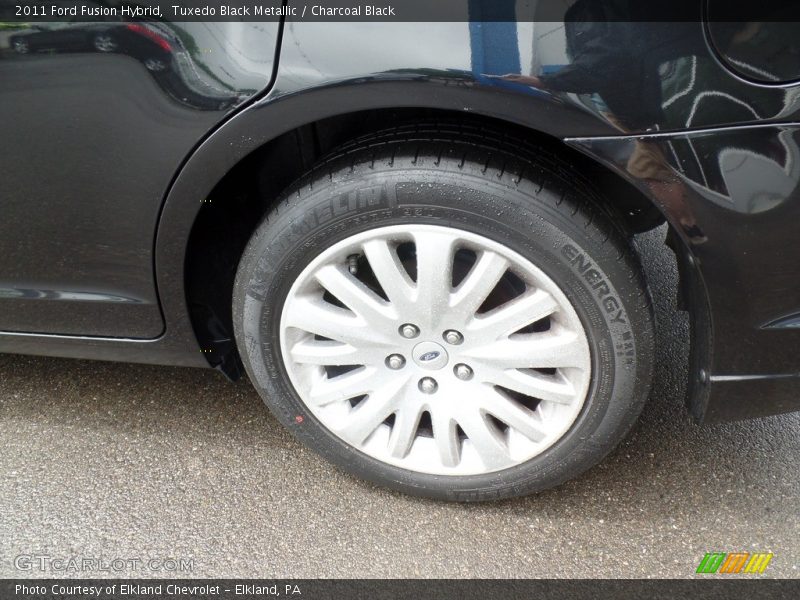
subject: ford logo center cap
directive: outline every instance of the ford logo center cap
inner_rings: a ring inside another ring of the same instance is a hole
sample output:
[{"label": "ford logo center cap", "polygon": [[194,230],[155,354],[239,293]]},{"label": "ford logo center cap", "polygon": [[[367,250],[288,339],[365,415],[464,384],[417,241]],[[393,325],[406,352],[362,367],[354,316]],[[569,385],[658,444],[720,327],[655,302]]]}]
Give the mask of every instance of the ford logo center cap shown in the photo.
[{"label": "ford logo center cap", "polygon": [[427,370],[438,370],[444,368],[448,363],[449,357],[444,347],[434,342],[427,341],[421,342],[415,346],[412,352],[412,356],[415,363],[420,367]]}]

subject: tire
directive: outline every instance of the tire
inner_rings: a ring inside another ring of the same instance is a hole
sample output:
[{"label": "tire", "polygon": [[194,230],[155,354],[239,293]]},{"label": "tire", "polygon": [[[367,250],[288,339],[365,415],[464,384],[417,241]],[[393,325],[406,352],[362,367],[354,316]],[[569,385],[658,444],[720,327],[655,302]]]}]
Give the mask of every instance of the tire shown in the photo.
[{"label": "tire", "polygon": [[[569,165],[545,149],[504,138],[505,152],[491,132],[455,126],[430,126],[380,132],[342,148],[293,185],[255,231],[241,259],[234,288],[233,315],[237,343],[249,377],[272,412],[299,440],[349,473],[409,494],[447,500],[480,501],[524,495],[556,486],[595,465],[621,441],[639,415],[649,392],[653,359],[653,314],[648,290],[632,240],[601,207],[604,200]],[[534,319],[534,293],[550,296],[555,312],[510,335],[497,328],[520,324],[509,308],[517,297],[525,319]],[[490,289],[487,303],[475,313],[461,308],[479,301],[465,293],[457,303],[449,285],[467,282]],[[417,288],[414,303],[433,298],[426,309],[405,302],[387,274],[399,259],[408,275],[395,278]],[[330,352],[354,356],[358,367],[330,366],[308,365],[314,352]],[[511,265],[493,289],[490,276],[477,276],[479,259]],[[347,300],[352,267],[372,300],[354,296],[351,309],[331,289]],[[438,333],[457,314],[464,314],[464,332]],[[392,406],[405,406],[386,418],[364,442],[355,442]],[[340,374],[348,379],[347,393],[334,390],[328,380]],[[433,296],[434,281],[445,281],[446,296]],[[374,259],[386,246],[393,250],[391,262]],[[441,264],[467,275],[438,276]],[[330,399],[353,393],[359,385],[372,391],[352,398]],[[434,242],[459,251],[452,254],[433,252]],[[323,334],[329,325],[348,347]],[[537,397],[515,388],[520,377],[523,391],[543,389]],[[417,335],[402,326],[416,319]],[[545,380],[559,385],[551,398]],[[532,370],[531,363],[552,365]],[[540,349],[554,343],[549,354]]]}]

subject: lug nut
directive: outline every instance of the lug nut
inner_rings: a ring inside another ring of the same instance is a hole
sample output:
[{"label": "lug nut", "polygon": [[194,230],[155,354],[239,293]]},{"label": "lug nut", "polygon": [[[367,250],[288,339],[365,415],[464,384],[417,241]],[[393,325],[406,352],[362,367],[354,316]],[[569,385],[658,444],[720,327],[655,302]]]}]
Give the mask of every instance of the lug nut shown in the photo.
[{"label": "lug nut", "polygon": [[463,337],[461,333],[457,331],[453,330],[449,330],[444,332],[443,337],[445,341],[449,344],[454,345],[460,345],[463,341]]},{"label": "lug nut", "polygon": [[423,393],[428,394],[432,394],[436,392],[438,388],[437,382],[433,378],[427,377],[423,377],[419,382],[419,388]]},{"label": "lug nut", "polygon": [[457,364],[454,368],[454,373],[457,378],[463,381],[469,381],[473,376],[473,372],[471,368],[465,364]]},{"label": "lug nut", "polygon": [[408,339],[412,339],[417,337],[420,333],[419,328],[412,324],[405,324],[400,327],[400,334],[404,337]]},{"label": "lug nut", "polygon": [[387,357],[386,362],[387,367],[391,369],[396,370],[402,369],[405,365],[406,361],[402,355],[398,354],[393,354]]}]

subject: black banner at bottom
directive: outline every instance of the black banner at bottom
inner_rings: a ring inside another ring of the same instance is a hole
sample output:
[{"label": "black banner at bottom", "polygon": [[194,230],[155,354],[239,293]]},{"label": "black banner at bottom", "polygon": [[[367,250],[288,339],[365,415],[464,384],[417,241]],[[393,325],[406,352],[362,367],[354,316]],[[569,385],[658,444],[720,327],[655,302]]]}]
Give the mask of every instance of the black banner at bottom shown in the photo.
[{"label": "black banner at bottom", "polygon": [[800,580],[738,579],[718,577],[694,580],[400,580],[307,580],[167,579],[10,579],[0,580],[0,598],[24,600],[130,600],[183,599],[270,600],[276,598],[306,600],[436,600],[453,598],[459,600],[505,600],[551,598],[566,600],[593,600],[599,598],[694,600],[740,598],[754,599],[800,599]]}]

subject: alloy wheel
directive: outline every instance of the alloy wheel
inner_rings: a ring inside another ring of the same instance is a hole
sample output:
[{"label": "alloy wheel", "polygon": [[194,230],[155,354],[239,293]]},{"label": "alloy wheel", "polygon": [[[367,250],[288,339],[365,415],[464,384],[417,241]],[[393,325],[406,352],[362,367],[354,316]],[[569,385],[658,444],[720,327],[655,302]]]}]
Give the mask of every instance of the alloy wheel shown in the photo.
[{"label": "alloy wheel", "polygon": [[536,457],[563,437],[577,419],[586,399],[591,379],[591,357],[588,339],[578,314],[564,292],[538,266],[502,244],[471,232],[435,225],[408,225],[378,228],[348,237],[322,252],[302,271],[286,297],[281,316],[280,346],[287,373],[301,401],[327,430],[358,450],[378,460],[419,473],[454,475],[476,475],[508,469]]}]

